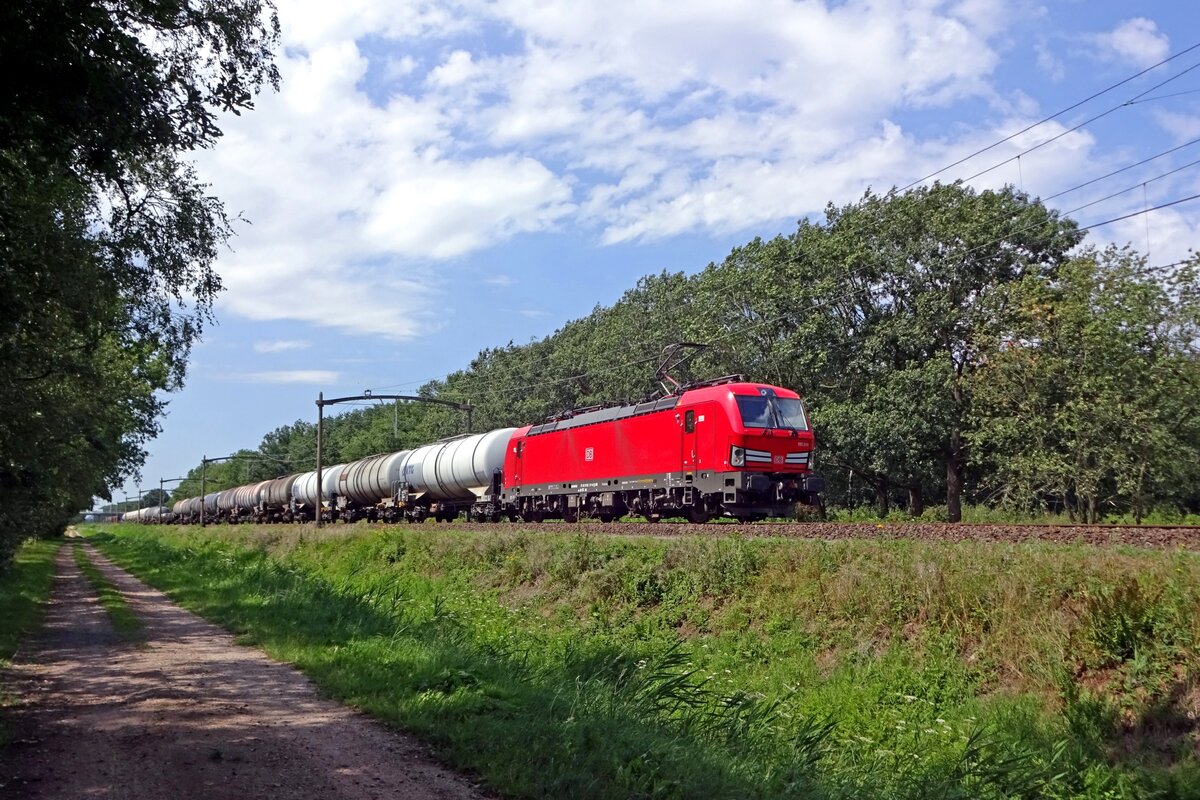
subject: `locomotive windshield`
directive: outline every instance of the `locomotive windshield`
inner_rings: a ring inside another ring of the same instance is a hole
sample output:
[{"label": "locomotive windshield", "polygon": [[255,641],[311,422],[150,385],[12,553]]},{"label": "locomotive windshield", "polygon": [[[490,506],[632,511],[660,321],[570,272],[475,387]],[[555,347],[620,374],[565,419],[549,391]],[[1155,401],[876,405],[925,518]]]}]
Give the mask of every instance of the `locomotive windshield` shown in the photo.
[{"label": "locomotive windshield", "polygon": [[749,428],[761,428],[807,430],[808,426],[801,400],[768,396],[745,396],[739,395],[735,397],[742,419],[743,426]]}]

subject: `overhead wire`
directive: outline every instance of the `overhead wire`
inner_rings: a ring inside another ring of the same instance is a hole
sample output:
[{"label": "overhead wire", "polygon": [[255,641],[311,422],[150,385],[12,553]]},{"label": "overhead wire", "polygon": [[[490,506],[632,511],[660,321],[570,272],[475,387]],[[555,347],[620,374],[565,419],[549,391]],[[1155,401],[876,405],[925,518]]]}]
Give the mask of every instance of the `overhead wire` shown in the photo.
[{"label": "overhead wire", "polygon": [[1146,185],[1200,164],[1200,158],[1189,163],[1140,182],[1103,197],[1061,213],[1065,216],[1069,215],[1135,190]]},{"label": "overhead wire", "polygon": [[1024,128],[920,178],[901,188],[900,192],[906,191],[928,180],[1008,142],[1015,138],[1055,119],[1144,75],[1200,47],[1200,41],[1142,70],[1036,122],[1032,123]]},{"label": "overhead wire", "polygon": [[1182,144],[1106,174],[1040,199],[1044,202],[1052,200],[1098,182],[1122,173],[1193,145],[1200,143],[1200,136]]},{"label": "overhead wire", "polygon": [[[662,356],[656,353],[646,357],[572,375],[504,389],[490,389],[485,392],[493,397],[504,397],[515,393],[567,383],[604,374],[658,360]],[[770,317],[765,317],[735,328],[715,337],[709,337],[709,342],[721,342],[768,324],[781,322],[799,313],[808,313],[850,299],[868,289],[864,286],[849,292],[826,298],[811,304],[805,308]],[[1198,199],[1200,194],[1195,194],[1127,214],[1076,228],[1077,232],[1084,232]],[[965,256],[1000,243],[1007,238],[1039,227],[1043,223],[1039,222],[1011,232],[1005,236],[973,247],[964,252]],[[847,272],[841,279],[845,280],[885,262],[880,261],[867,264]]]},{"label": "overhead wire", "polygon": [[969,182],[993,171],[1043,147],[1061,139],[1070,134],[1123,108],[1133,104],[1136,99],[1147,93],[1181,77],[1191,71],[1200,67],[1200,61],[1179,73],[1166,79],[1128,101],[1108,109],[1021,152],[963,179],[963,182]]}]

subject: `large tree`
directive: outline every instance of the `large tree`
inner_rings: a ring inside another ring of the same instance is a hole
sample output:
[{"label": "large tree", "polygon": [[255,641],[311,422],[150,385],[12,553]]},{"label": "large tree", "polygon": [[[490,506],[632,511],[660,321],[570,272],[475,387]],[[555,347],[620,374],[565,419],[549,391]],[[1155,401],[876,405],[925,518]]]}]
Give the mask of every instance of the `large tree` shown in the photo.
[{"label": "large tree", "polygon": [[781,349],[804,361],[808,374],[795,377],[810,386],[827,454],[873,482],[882,505],[897,485],[909,490],[912,505],[919,508],[925,487],[944,488],[950,521],[960,520],[967,433],[972,412],[971,375],[986,361],[1010,326],[1004,287],[1032,275],[1051,276],[1082,237],[1075,224],[1014,189],[978,192],[960,184],[936,184],[900,194],[879,195],[869,192],[857,203],[827,209],[824,223],[802,222],[792,241],[790,268],[779,271],[779,283],[796,286],[795,321]]},{"label": "large tree", "polygon": [[985,465],[986,487],[999,501],[1026,508],[1053,504],[1090,523],[1106,511],[1131,509],[1138,522],[1155,498],[1186,497],[1200,479],[1200,279],[1200,259],[1162,271],[1148,268],[1145,258],[1126,249],[1084,250],[1053,277],[1036,277],[1010,287],[1011,305],[1018,311],[1008,344],[977,372],[974,391],[979,401],[973,436],[979,460]]},{"label": "large tree", "polygon": [[162,402],[157,392],[181,385],[190,347],[208,318],[221,283],[212,264],[231,231],[221,203],[209,195],[186,160],[188,152],[211,145],[219,138],[218,114],[251,109],[255,92],[278,81],[271,54],[279,33],[271,5],[263,0],[32,0],[0,6],[0,216],[0,362],[0,503],[0,561],[23,535],[54,529],[94,493],[103,493],[141,464],[144,440],[155,433]]}]

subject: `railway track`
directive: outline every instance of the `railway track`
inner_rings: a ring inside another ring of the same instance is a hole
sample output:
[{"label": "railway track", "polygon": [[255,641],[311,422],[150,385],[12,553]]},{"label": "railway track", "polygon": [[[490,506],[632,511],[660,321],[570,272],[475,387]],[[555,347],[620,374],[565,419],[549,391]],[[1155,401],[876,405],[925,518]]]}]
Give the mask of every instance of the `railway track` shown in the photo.
[{"label": "railway track", "polygon": [[861,539],[908,539],[938,541],[1021,542],[1041,542],[1106,546],[1125,546],[1200,551],[1200,526],[1132,525],[949,523],[883,523],[789,522],[727,523],[700,525],[681,523],[610,522],[589,521],[575,524],[546,522],[539,525],[519,522],[491,524],[458,522],[453,524],[454,529],[486,531],[531,529],[565,533],[577,531],[596,534],[664,537],[679,536],[738,536],[758,538],[785,538],[823,540]]}]

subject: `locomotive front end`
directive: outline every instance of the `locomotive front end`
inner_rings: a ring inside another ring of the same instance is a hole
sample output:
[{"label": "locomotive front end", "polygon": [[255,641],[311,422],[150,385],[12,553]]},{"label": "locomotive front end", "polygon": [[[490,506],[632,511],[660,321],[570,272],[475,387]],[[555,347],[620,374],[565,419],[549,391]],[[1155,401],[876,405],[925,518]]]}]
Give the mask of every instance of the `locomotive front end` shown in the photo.
[{"label": "locomotive front end", "polygon": [[819,508],[825,482],[814,473],[814,438],[803,402],[796,393],[783,388],[752,384],[730,385],[723,403],[730,423],[728,449],[721,474],[721,507],[725,514],[749,519],[789,515],[797,503]]}]

